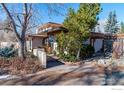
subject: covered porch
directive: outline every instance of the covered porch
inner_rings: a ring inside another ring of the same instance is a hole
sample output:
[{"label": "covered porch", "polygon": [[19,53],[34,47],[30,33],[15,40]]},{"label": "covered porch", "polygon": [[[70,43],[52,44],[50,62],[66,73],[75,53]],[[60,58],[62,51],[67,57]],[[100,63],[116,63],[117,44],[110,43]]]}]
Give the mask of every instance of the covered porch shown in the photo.
[{"label": "covered porch", "polygon": [[27,41],[26,40],[27,46],[27,50],[31,52],[33,52],[34,49],[40,48],[44,49],[46,53],[51,53],[56,49],[54,48],[56,43],[54,40],[54,42],[50,41],[48,36],[47,33],[41,33],[43,34],[38,35],[40,34],[36,35],[29,35]]}]

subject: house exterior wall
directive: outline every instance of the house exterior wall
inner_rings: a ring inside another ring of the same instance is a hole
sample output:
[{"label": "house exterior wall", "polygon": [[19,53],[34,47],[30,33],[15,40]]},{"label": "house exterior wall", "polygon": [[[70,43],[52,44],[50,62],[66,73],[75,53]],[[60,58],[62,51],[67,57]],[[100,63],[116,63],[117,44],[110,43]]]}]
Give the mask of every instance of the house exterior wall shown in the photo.
[{"label": "house exterior wall", "polygon": [[[64,33],[68,33],[68,30],[61,24],[50,22],[47,23],[38,27],[38,29],[36,31],[36,35],[34,35],[30,38],[34,39],[32,41],[32,49],[37,48],[40,46],[41,47],[47,45],[45,49],[46,50],[50,51],[52,52],[56,50],[57,45],[56,40],[56,36],[57,36],[62,32],[64,31]],[[95,52],[100,51],[103,46],[103,41],[104,35],[103,33],[95,32],[90,32],[90,38],[83,44],[90,44],[95,48]],[[47,43],[48,44],[44,44],[43,40],[44,42],[44,39],[45,39]],[[44,35],[45,33],[46,37]],[[45,38],[43,39],[41,38]],[[37,38],[38,37],[40,38]]]},{"label": "house exterior wall", "polygon": [[42,38],[32,38],[34,39],[30,39],[26,41],[26,45],[27,51],[32,52],[34,48],[35,49],[39,47],[42,47],[42,42],[43,44]]},{"label": "house exterior wall", "polygon": [[[99,49],[100,51],[103,46],[103,39],[99,39],[95,38],[97,39],[94,38],[90,39],[90,38],[83,44],[91,44],[94,48],[96,53],[97,51],[98,53]],[[30,43],[30,41],[27,41],[27,47],[28,45],[27,49],[30,50],[40,47],[44,46],[43,43],[43,39],[41,38],[33,38]],[[53,42],[52,45],[49,46],[52,48],[51,52],[56,51],[57,51],[57,42]]]},{"label": "house exterior wall", "polygon": [[31,40],[27,40],[26,43],[27,52],[28,51],[30,51],[31,53],[32,47],[32,41]]},{"label": "house exterior wall", "polygon": [[[94,47],[95,51],[95,53],[99,51],[99,49],[100,51],[103,46],[103,39],[90,39],[92,40],[88,39],[84,44],[90,44]],[[91,41],[93,42],[90,42]]]},{"label": "house exterior wall", "polygon": [[34,38],[32,41],[32,48],[37,48],[42,46],[42,39],[40,38]]},{"label": "house exterior wall", "polygon": [[97,51],[98,53],[99,49],[100,51],[103,46],[103,39],[95,39],[94,45],[95,51],[96,53]]}]

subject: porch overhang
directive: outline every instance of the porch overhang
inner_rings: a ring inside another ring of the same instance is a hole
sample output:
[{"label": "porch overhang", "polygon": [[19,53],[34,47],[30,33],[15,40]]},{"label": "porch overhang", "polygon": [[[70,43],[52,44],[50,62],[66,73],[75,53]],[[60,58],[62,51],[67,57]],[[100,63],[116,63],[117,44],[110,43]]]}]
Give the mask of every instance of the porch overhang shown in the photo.
[{"label": "porch overhang", "polygon": [[104,39],[105,38],[105,34],[96,32],[90,32],[90,38],[95,39]]},{"label": "porch overhang", "polygon": [[29,37],[36,38],[34,37],[43,38],[47,38],[49,36],[45,35],[31,35],[27,36]]},{"label": "porch overhang", "polygon": [[45,35],[38,35],[34,34],[36,35],[30,35],[26,36],[26,40],[39,39],[47,38],[49,36]]}]

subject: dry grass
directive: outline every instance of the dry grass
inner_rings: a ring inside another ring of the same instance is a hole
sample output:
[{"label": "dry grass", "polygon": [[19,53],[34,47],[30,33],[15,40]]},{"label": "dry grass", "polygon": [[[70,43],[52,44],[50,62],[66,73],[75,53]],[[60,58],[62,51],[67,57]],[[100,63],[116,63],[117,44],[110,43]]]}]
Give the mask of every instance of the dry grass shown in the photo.
[{"label": "dry grass", "polygon": [[0,66],[1,70],[5,71],[9,74],[20,75],[30,74],[35,73],[42,70],[42,68],[40,62],[36,61],[38,60],[34,58],[28,58],[24,61],[22,61],[18,58],[13,58],[7,59],[1,58],[0,61]]}]

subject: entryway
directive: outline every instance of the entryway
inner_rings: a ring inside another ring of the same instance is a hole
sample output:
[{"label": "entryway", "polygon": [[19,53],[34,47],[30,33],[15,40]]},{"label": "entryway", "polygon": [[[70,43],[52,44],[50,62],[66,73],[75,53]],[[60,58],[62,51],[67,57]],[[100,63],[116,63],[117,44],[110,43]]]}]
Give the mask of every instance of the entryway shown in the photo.
[{"label": "entryway", "polygon": [[55,58],[53,57],[55,56],[47,55],[47,68],[56,67],[54,66],[64,65],[64,63],[63,63],[57,59]]}]

